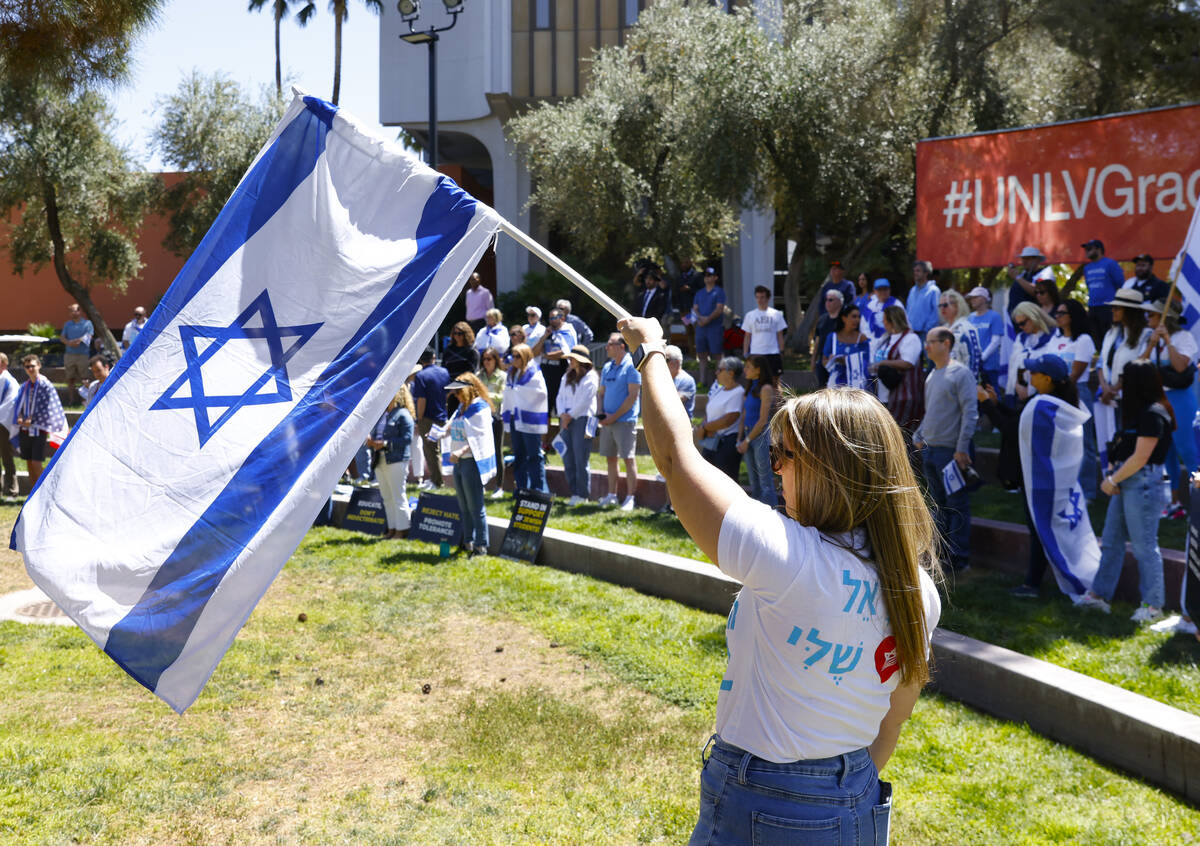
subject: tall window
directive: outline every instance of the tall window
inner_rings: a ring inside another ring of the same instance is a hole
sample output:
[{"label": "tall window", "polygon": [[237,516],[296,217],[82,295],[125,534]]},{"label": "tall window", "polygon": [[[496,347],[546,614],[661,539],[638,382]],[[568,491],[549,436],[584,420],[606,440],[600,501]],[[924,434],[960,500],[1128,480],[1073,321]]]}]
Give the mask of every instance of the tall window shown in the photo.
[{"label": "tall window", "polygon": [[551,0],[534,0],[534,29],[549,29],[551,26]]},{"label": "tall window", "polygon": [[637,20],[641,3],[637,0],[623,0],[622,9],[622,27],[629,27],[633,26]]}]

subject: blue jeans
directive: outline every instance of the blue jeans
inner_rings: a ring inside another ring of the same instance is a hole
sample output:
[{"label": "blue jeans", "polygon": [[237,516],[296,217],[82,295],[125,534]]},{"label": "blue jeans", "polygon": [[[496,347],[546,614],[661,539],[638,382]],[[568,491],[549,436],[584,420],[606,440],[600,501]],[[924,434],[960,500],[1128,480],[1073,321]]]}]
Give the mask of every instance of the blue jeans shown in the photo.
[{"label": "blue jeans", "polygon": [[1131,477],[1122,482],[1118,493],[1110,499],[1104,525],[1100,564],[1093,583],[1092,592],[1105,599],[1111,599],[1120,577],[1125,556],[1125,542],[1129,541],[1139,569],[1139,586],[1142,602],[1159,608],[1163,607],[1165,595],[1162,557],[1158,544],[1158,525],[1164,505],[1162,487],[1162,465],[1147,465]]},{"label": "blue jeans", "polygon": [[755,499],[774,508],[778,501],[774,481],[774,474],[769,453],[770,439],[770,429],[764,426],[760,435],[750,442],[744,456],[750,488],[750,495]]},{"label": "blue jeans", "polygon": [[463,526],[463,543],[489,548],[489,534],[486,516],[483,486],[475,458],[463,458],[453,465],[454,484]]},{"label": "blue jeans", "polygon": [[948,496],[945,491],[941,471],[953,458],[955,447],[926,446],[922,451],[924,470],[930,495],[935,505],[935,517],[939,531],[946,541],[951,564],[957,568],[969,564],[970,542],[970,495],[964,488]]},{"label": "blue jeans", "polygon": [[[1085,498],[1089,502],[1094,501],[1099,492],[1099,456],[1096,430],[1094,417],[1090,417],[1083,426],[1083,455],[1078,478]],[[1084,384],[1079,391],[1080,400],[1089,412],[1094,412],[1095,399],[1093,393]]]},{"label": "blue jeans", "polygon": [[586,500],[590,498],[590,480],[589,459],[593,440],[586,437],[587,417],[571,419],[563,435],[567,445],[567,452],[564,458],[564,470],[569,492],[573,496],[577,496]]},{"label": "blue jeans", "polygon": [[516,487],[540,491],[548,491],[545,480],[544,457],[541,447],[541,434],[521,432],[515,429],[511,430],[514,459],[514,478]]},{"label": "blue jeans", "polygon": [[780,764],[765,761],[715,738],[702,772],[700,814],[688,846],[728,846],[750,844],[757,846],[829,844],[840,846],[881,846],[887,843],[891,803],[891,785],[881,781],[866,748],[833,757]]}]

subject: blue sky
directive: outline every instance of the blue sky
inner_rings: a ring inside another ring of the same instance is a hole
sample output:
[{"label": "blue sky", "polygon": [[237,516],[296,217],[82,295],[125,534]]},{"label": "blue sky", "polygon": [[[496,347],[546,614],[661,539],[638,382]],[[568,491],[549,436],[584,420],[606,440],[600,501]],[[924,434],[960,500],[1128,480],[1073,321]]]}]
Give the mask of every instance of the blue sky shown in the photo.
[{"label": "blue sky", "polygon": [[[274,86],[273,22],[270,10],[248,13],[246,0],[171,0],[165,4],[158,25],[146,33],[137,45],[135,72],[129,84],[109,96],[119,122],[118,136],[152,169],[161,169],[162,164],[149,148],[150,135],[158,119],[154,113],[155,99],[172,93],[182,78],[194,68],[206,73],[220,71],[256,93],[261,85]],[[356,0],[351,0],[350,18],[343,27],[343,58],[340,106],[367,123],[378,125],[379,19]],[[324,0],[318,0],[318,13],[303,30],[293,19],[284,22],[280,36],[284,76],[310,93],[329,99],[333,89],[333,20]],[[394,137],[395,131],[380,128],[385,137]]]}]

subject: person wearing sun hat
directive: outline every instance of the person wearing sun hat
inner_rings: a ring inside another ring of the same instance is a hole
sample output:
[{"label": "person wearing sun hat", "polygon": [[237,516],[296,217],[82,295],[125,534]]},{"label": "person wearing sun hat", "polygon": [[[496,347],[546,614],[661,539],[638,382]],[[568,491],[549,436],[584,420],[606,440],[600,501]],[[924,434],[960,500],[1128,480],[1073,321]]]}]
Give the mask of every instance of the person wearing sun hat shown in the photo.
[{"label": "person wearing sun hat", "polygon": [[1102,339],[1099,361],[1100,392],[1093,410],[1100,454],[1100,466],[1107,464],[1106,448],[1116,431],[1117,421],[1116,412],[1122,386],[1122,376],[1125,366],[1142,355],[1146,348],[1150,334],[1147,322],[1145,304],[1141,293],[1134,289],[1121,289],[1103,306],[1110,310],[1113,322]]},{"label": "person wearing sun hat", "polygon": [[1035,302],[1035,277],[1045,266],[1045,258],[1041,250],[1034,246],[1025,246],[1018,255],[1021,267],[1011,262],[1007,267],[1007,271],[1013,282],[1008,293],[1007,312],[1010,316],[1018,304],[1024,302]]},{"label": "person wearing sun hat", "polygon": [[564,470],[570,495],[568,506],[575,506],[590,500],[590,476],[589,461],[593,438],[588,433],[590,420],[596,416],[599,379],[587,346],[580,344],[572,347],[565,355],[568,367],[556,398],[556,411],[559,417],[559,431],[567,447],[563,456]]}]

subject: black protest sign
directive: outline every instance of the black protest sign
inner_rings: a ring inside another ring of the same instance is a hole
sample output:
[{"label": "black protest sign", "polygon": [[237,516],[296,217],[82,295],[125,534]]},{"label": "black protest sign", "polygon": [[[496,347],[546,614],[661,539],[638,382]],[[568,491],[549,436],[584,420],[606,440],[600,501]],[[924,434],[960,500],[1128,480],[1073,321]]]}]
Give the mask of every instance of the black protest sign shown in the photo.
[{"label": "black protest sign", "polygon": [[377,488],[355,488],[351,496],[349,506],[342,520],[342,528],[355,530],[372,535],[383,535],[387,530],[386,515],[382,498]]},{"label": "black protest sign", "polygon": [[462,532],[462,522],[457,498],[449,496],[421,493],[417,507],[412,517],[409,539],[439,544],[444,541],[455,547],[460,543]]},{"label": "black protest sign", "polygon": [[1200,489],[1193,487],[1190,492],[1190,498],[1188,520],[1187,552],[1185,565],[1183,611],[1194,621],[1200,621]]},{"label": "black protest sign", "polygon": [[514,504],[508,528],[505,533],[499,555],[506,558],[535,562],[539,551],[553,498],[551,494],[538,491],[519,489],[514,496]]}]

